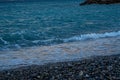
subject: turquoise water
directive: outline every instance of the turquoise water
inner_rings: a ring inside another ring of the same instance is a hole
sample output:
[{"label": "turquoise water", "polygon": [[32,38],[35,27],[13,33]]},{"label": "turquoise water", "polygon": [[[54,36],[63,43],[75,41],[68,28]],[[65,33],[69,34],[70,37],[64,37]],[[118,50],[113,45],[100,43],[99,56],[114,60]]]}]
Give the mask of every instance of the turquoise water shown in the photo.
[{"label": "turquoise water", "polygon": [[120,4],[102,5],[95,5],[79,6],[80,1],[63,1],[59,2],[55,1],[56,2],[37,2],[17,3],[0,3],[0,50],[7,49],[20,48],[36,46],[50,45],[63,43],[70,42],[74,42],[80,40],[86,40],[106,37],[110,37],[119,36],[120,34]]},{"label": "turquoise water", "polygon": [[52,63],[56,62],[69,61],[78,60],[86,58],[93,56],[98,56],[111,55],[120,54],[120,4],[102,5],[92,4],[94,5],[79,6],[79,3],[84,0],[71,0],[63,1],[65,0],[52,2],[48,1],[36,2],[24,2],[4,3],[0,3],[0,70],[5,69],[14,68],[22,66],[34,65],[39,65],[47,63]]}]

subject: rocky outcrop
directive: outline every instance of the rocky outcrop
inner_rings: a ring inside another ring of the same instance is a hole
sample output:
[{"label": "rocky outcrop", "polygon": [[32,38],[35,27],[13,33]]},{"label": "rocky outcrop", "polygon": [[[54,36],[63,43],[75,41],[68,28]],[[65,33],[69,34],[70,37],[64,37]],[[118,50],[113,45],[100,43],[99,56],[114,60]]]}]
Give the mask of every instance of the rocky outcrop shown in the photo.
[{"label": "rocky outcrop", "polygon": [[85,2],[81,3],[80,4],[80,5],[93,4],[111,4],[116,3],[120,3],[120,0],[86,0]]}]

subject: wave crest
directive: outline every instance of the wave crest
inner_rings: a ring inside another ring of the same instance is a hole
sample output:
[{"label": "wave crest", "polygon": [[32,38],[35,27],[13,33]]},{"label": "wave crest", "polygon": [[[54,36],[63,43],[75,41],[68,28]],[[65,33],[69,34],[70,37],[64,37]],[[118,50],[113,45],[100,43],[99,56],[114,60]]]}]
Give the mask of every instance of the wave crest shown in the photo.
[{"label": "wave crest", "polygon": [[71,37],[66,39],[64,39],[64,42],[77,41],[81,40],[94,39],[102,38],[111,37],[120,36],[120,31],[116,32],[108,32],[100,34],[101,33],[97,33],[85,34],[78,36]]}]

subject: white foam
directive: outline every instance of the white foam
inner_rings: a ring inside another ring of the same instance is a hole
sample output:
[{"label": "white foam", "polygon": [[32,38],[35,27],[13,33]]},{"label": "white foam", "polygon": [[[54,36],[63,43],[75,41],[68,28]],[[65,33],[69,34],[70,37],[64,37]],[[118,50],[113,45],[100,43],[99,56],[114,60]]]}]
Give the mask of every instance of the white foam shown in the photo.
[{"label": "white foam", "polygon": [[4,44],[10,44],[6,41],[5,41],[1,36],[0,39]]},{"label": "white foam", "polygon": [[19,49],[22,47],[18,44],[15,44],[15,47]]},{"label": "white foam", "polygon": [[64,39],[64,42],[77,41],[81,40],[94,39],[103,38],[107,37],[111,37],[120,36],[120,31],[116,32],[111,32],[101,33],[103,34],[96,33],[84,34],[79,36],[75,36],[70,38]]}]

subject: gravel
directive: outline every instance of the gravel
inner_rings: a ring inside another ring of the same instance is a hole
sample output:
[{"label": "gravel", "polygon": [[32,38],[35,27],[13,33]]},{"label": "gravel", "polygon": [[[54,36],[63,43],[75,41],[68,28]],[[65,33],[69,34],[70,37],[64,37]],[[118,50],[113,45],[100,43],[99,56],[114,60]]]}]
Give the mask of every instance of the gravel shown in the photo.
[{"label": "gravel", "polygon": [[0,71],[0,80],[120,80],[120,54],[118,55],[105,56],[91,57],[92,58],[77,61],[61,62],[55,63],[51,63],[43,65],[34,65],[12,69]]}]

